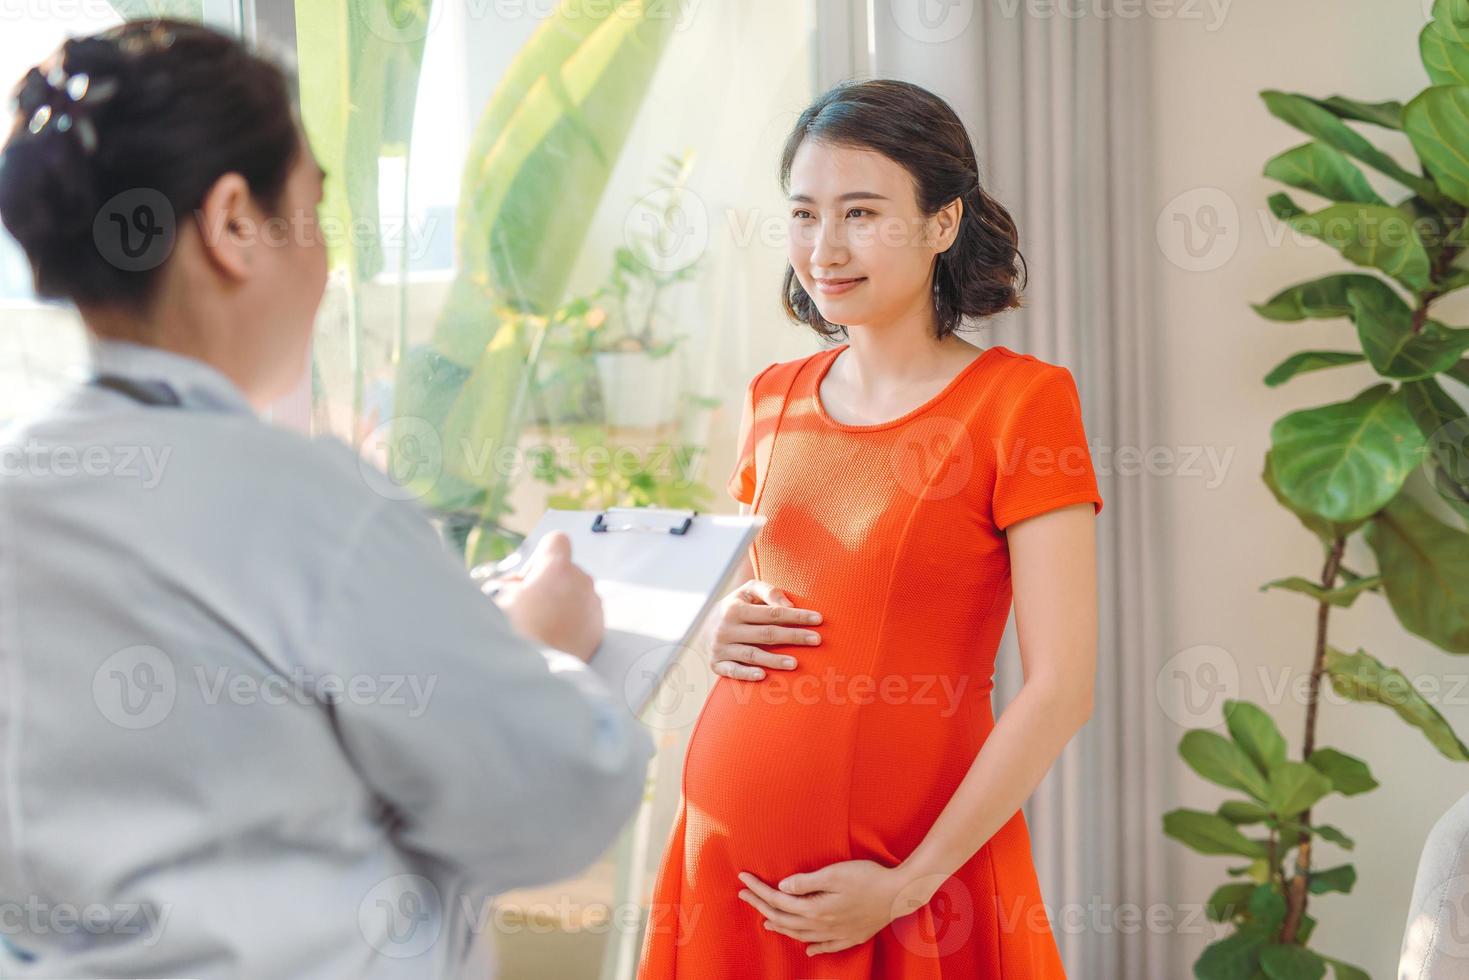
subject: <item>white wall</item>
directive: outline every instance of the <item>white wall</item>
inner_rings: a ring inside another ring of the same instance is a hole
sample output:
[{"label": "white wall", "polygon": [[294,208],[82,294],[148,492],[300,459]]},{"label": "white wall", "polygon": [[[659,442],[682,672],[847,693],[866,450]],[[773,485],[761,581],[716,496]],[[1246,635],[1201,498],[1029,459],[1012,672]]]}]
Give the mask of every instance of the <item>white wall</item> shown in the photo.
[{"label": "white wall", "polygon": [[[1239,2],[1224,8],[1223,19],[1154,18],[1156,83],[1152,103],[1158,131],[1157,207],[1169,225],[1176,210],[1199,221],[1201,204],[1237,208],[1196,272],[1181,267],[1179,239],[1164,236],[1157,263],[1167,418],[1172,446],[1207,446],[1229,461],[1217,486],[1182,476],[1171,486],[1167,531],[1172,567],[1179,569],[1170,601],[1176,626],[1167,655],[1204,643],[1220,646],[1239,669],[1241,696],[1266,705],[1282,723],[1294,757],[1300,752],[1306,706],[1291,696],[1270,705],[1266,698],[1287,666],[1294,677],[1310,671],[1315,607],[1301,596],[1256,590],[1265,581],[1293,574],[1317,577],[1323,558],[1316,540],[1276,503],[1258,476],[1272,421],[1291,410],[1348,398],[1375,380],[1366,367],[1320,372],[1271,390],[1260,380],[1280,359],[1303,348],[1354,349],[1356,338],[1347,320],[1295,324],[1264,321],[1248,307],[1295,282],[1351,267],[1332,250],[1278,239],[1279,227],[1264,208],[1267,196],[1283,188],[1260,175],[1267,158],[1307,139],[1268,114],[1257,94],[1262,88],[1405,101],[1428,83],[1417,59],[1417,34],[1426,19],[1419,0],[1296,0],[1286,3]],[[1359,879],[1351,896],[1313,896],[1310,912],[1320,920],[1312,946],[1383,977],[1393,977],[1420,847],[1433,821],[1469,788],[1469,765],[1450,762],[1384,707],[1344,703],[1328,690],[1319,709],[1317,742],[1364,758],[1382,786],[1357,798],[1331,797],[1313,810],[1313,820],[1337,825],[1358,843],[1354,853],[1318,844],[1313,866],[1354,862]],[[1367,596],[1352,610],[1332,612],[1330,634],[1335,645],[1352,652],[1359,646],[1422,684],[1441,678],[1444,693],[1430,697],[1462,736],[1469,735],[1469,663],[1405,633],[1381,597]],[[1172,844],[1174,902],[1200,902],[1221,882],[1230,859],[1201,857]],[[1175,804],[1213,809],[1224,793],[1198,778],[1174,756]],[[1188,976],[1207,935],[1176,936],[1173,976]],[[1368,129],[1369,136],[1415,169],[1405,141]],[[1370,551],[1357,540],[1348,548],[1347,563],[1358,570],[1375,566]],[[1443,305],[1448,323],[1469,323],[1469,306]],[[1305,206],[1321,206],[1309,194],[1291,192]],[[1190,190],[1195,196],[1170,209],[1168,202]],[[1401,189],[1373,180],[1396,201]]]}]

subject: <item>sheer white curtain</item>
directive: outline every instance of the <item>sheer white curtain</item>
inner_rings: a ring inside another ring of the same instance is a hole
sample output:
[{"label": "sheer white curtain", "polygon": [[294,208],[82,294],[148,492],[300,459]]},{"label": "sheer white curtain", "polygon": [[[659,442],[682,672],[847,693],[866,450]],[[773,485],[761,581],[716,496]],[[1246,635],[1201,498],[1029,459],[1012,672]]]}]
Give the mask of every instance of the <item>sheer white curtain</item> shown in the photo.
[{"label": "sheer white curtain", "polygon": [[[1156,447],[1157,341],[1152,293],[1153,227],[1148,201],[1151,142],[1147,121],[1150,36],[1145,18],[1114,17],[1103,0],[1067,17],[1063,5],[1027,4],[1026,0],[818,0],[824,23],[816,56],[822,83],[874,75],[912,80],[944,96],[963,117],[975,141],[985,185],[1016,217],[1030,275],[1025,309],[998,319],[978,338],[982,347],[998,343],[1069,367],[1077,380],[1105,507],[1099,523],[1099,668],[1095,714],[1025,806],[1045,902],[1070,976],[1098,980],[1166,976],[1165,951],[1187,910],[1167,906],[1164,857],[1169,846],[1161,827],[1177,730],[1163,719],[1155,693],[1165,631],[1160,540],[1159,487],[1112,464],[1117,449]],[[1012,620],[1000,650],[995,708],[1000,712],[1022,683]]]}]

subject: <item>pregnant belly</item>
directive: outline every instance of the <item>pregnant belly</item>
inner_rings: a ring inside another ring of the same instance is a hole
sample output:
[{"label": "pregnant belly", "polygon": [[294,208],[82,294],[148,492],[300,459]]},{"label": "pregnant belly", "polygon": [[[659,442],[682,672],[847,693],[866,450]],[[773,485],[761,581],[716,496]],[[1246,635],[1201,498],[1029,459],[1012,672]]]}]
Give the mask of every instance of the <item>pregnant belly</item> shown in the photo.
[{"label": "pregnant belly", "polygon": [[915,680],[904,697],[858,697],[831,672],[803,668],[787,673],[771,672],[758,683],[720,677],[704,706],[685,756],[684,793],[694,841],[710,849],[703,859],[781,876],[856,857],[891,863],[902,859],[918,844],[968,770],[992,722],[987,712],[960,709],[959,698],[920,698]]},{"label": "pregnant belly", "polygon": [[844,860],[848,849],[848,793],[852,777],[851,758],[858,706],[812,692],[813,684],[800,685],[801,669],[778,677],[774,671],[758,683],[720,677],[704,706],[686,753],[684,791],[689,819],[701,825],[691,837],[728,853],[729,859],[752,871],[783,875],[797,870],[796,864]]}]

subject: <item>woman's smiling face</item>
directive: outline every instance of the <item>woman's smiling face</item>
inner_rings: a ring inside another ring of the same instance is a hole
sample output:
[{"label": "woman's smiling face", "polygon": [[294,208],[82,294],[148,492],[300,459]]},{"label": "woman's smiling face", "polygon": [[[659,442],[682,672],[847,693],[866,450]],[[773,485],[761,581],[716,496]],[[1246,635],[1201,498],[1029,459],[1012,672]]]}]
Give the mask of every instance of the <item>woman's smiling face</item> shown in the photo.
[{"label": "woman's smiling face", "polygon": [[933,306],[931,279],[935,256],[952,245],[962,205],[957,200],[934,216],[926,216],[920,208],[912,176],[901,165],[879,152],[808,139],[797,149],[790,170],[788,258],[796,276],[826,322],[844,326],[884,324]]}]

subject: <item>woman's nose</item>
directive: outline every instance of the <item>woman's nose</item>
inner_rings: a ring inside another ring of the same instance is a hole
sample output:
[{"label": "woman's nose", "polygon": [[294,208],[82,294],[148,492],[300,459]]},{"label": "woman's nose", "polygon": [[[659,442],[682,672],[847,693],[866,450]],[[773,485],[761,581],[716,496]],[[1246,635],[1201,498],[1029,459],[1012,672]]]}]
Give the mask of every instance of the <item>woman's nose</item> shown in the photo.
[{"label": "woman's nose", "polygon": [[812,255],[812,263],[819,266],[843,264],[847,254],[847,243],[840,223],[823,223],[815,239]]}]

